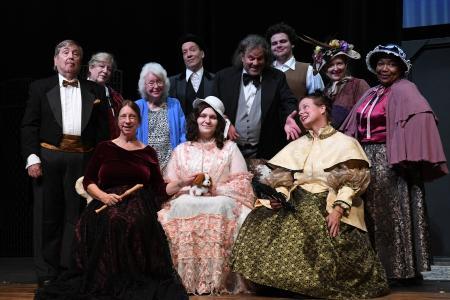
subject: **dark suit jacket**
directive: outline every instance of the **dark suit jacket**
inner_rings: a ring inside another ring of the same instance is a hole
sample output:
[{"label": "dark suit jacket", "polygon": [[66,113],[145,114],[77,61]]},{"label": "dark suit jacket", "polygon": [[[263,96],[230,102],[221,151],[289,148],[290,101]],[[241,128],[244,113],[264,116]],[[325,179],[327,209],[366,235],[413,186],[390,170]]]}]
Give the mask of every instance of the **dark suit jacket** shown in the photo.
[{"label": "dark suit jacket", "polygon": [[[60,91],[58,76],[56,75],[45,79],[38,80],[32,83],[29,88],[29,96],[21,127],[21,137],[22,153],[25,159],[31,154],[35,154],[40,156],[40,143],[45,142],[59,147],[62,137],[62,115]],[[107,118],[107,109],[105,89],[92,81],[80,80],[81,98],[82,98],[81,137],[82,143],[86,146],[94,146],[100,141],[108,139],[109,136]]]},{"label": "dark suit jacket", "polygon": [[[287,116],[293,111],[297,109],[297,101],[287,84],[286,78],[284,73],[276,69],[269,67],[262,72],[261,93],[261,130],[260,139],[258,147],[258,158],[270,159],[287,144],[284,126]],[[230,67],[217,72],[214,80],[213,95],[217,96],[224,103],[225,109],[225,113],[233,124],[235,123],[241,86],[242,74],[242,68]]]},{"label": "dark suit jacket", "polygon": [[[180,102],[184,112],[192,110],[186,110],[186,105],[192,105],[192,103],[187,103],[186,98],[186,87],[187,83],[186,78],[186,72],[182,72],[169,78],[170,82],[170,86],[169,95],[170,97],[177,98]],[[204,97],[212,95],[213,84],[214,74],[209,72],[204,69],[203,78],[202,76],[203,86],[203,93]]]}]

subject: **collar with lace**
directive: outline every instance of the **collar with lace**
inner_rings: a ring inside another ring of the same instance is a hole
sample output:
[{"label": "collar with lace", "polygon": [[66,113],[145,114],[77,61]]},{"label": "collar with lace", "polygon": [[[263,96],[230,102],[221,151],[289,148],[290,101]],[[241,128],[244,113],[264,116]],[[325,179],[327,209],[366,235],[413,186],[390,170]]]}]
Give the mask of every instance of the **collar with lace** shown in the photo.
[{"label": "collar with lace", "polygon": [[207,141],[197,140],[195,141],[191,141],[191,145],[197,145],[201,147],[203,149],[208,151],[213,149],[217,147],[216,142],[214,138],[211,139]]},{"label": "collar with lace", "polygon": [[[338,131],[331,126],[329,124],[324,127],[319,129],[319,133],[317,137],[322,140],[323,139],[325,139],[331,136],[337,132]],[[312,130],[308,130],[307,137],[311,139],[314,139],[316,136]]]}]

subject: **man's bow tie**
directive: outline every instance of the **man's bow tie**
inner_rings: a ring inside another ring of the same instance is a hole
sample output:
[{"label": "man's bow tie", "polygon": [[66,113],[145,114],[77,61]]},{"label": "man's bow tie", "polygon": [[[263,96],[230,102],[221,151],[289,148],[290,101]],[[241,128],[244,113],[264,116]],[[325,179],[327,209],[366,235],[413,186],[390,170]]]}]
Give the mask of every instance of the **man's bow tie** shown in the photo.
[{"label": "man's bow tie", "polygon": [[67,80],[63,80],[62,85],[63,83],[63,87],[71,86],[75,87],[78,87],[78,80],[68,81]]},{"label": "man's bow tie", "polygon": [[251,75],[247,73],[244,73],[243,76],[243,82],[246,87],[252,80],[254,86],[257,88],[258,88],[261,83],[260,80],[260,75]]}]

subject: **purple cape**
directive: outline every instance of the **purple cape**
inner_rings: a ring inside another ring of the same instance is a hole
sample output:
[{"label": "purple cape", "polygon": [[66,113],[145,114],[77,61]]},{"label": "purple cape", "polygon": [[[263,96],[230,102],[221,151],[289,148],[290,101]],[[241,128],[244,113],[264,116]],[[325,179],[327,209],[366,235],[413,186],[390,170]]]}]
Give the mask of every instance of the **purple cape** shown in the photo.
[{"label": "purple cape", "polygon": [[[441,177],[448,173],[446,159],[437,126],[437,119],[429,104],[419,91],[415,84],[405,79],[401,79],[392,84],[391,88],[391,92],[388,97],[388,101],[386,117],[386,143],[388,163],[392,165],[404,162],[420,162],[423,180],[428,181]],[[373,87],[366,92],[356,104],[345,120],[340,129],[344,133],[353,137],[357,138],[357,115],[356,110],[366,98],[368,94],[374,91],[378,87]]]}]

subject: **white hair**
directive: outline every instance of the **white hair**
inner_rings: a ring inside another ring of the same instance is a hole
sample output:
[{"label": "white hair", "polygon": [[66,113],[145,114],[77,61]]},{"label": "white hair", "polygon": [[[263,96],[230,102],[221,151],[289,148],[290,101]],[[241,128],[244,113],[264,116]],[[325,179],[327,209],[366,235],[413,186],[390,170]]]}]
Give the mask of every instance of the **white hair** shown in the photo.
[{"label": "white hair", "polygon": [[154,62],[151,62],[144,65],[141,71],[139,80],[138,85],[138,91],[143,99],[147,99],[148,96],[145,87],[145,80],[146,76],[150,73],[152,73],[157,77],[163,81],[165,83],[163,92],[162,97],[164,99],[168,97],[168,95],[170,87],[170,82],[165,69],[158,63]]}]

